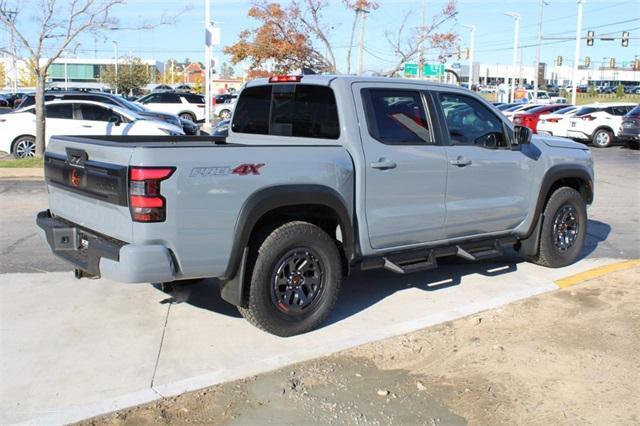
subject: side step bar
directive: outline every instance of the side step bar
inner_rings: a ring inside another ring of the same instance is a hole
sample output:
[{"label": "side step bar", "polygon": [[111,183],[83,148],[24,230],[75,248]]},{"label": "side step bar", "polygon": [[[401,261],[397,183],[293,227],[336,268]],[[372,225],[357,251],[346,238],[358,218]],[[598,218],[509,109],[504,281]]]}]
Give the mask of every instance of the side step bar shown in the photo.
[{"label": "side step bar", "polygon": [[500,239],[469,241],[464,243],[441,246],[428,249],[416,250],[392,253],[380,257],[364,259],[360,264],[360,270],[383,268],[395,273],[404,274],[432,269],[437,267],[437,257],[457,256],[466,260],[473,261],[478,261],[502,256],[504,253],[503,247],[515,244],[518,238],[513,237],[505,237]]}]

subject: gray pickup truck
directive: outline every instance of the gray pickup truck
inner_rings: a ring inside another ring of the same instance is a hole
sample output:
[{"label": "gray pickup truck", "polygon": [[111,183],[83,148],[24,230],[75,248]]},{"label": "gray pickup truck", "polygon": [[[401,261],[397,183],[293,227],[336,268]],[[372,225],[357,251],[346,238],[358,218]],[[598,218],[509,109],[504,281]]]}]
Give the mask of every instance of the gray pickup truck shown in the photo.
[{"label": "gray pickup truck", "polygon": [[75,265],[77,277],[103,277],[126,283],[168,282],[217,276],[222,298],[237,306],[244,317],[258,327],[276,335],[289,336],[312,330],[326,319],[336,301],[343,276],[358,270],[381,268],[401,274],[435,268],[440,257],[456,256],[473,261],[502,255],[504,247],[514,247],[528,260],[554,268],[574,263],[582,250],[587,224],[586,205],[593,201],[593,163],[587,147],[563,138],[532,136],[527,128],[515,127],[494,107],[473,93],[458,87],[420,81],[346,76],[305,75],[256,80],[247,83],[240,94],[227,137],[88,137],[59,136],[51,138],[45,157],[45,172],[50,208],[38,214],[37,224],[54,253]]}]

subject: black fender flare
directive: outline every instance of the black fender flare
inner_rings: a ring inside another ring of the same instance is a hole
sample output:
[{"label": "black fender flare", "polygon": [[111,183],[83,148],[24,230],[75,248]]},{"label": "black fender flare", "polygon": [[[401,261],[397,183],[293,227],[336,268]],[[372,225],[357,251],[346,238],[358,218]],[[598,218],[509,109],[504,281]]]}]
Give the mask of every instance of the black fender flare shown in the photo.
[{"label": "black fender flare", "polygon": [[585,198],[586,204],[592,204],[594,195],[593,182],[590,174],[584,166],[576,164],[562,164],[553,166],[547,170],[542,180],[535,207],[535,214],[534,219],[526,233],[520,239],[520,252],[527,255],[534,255],[538,252],[539,238],[544,218],[543,211],[550,194],[551,189],[555,183],[563,179],[578,179],[584,182],[586,187],[586,193],[582,194]]},{"label": "black fender flare", "polygon": [[255,192],[246,200],[241,209],[237,220],[234,232],[235,237],[232,246],[227,267],[223,276],[219,278],[221,284],[220,289],[222,298],[232,304],[240,306],[244,303],[243,298],[245,280],[244,273],[249,241],[256,225],[263,216],[273,210],[287,206],[308,205],[324,206],[333,210],[337,215],[342,235],[342,243],[347,262],[351,262],[355,257],[355,241],[354,225],[343,198],[338,192],[331,188],[323,185],[309,184],[293,184],[273,186]]}]

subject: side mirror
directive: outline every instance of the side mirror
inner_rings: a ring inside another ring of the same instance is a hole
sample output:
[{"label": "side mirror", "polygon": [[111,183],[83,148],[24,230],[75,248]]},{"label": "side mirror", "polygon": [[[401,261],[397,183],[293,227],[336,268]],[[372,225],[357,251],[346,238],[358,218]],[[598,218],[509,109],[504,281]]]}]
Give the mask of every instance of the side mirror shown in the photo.
[{"label": "side mirror", "polygon": [[531,143],[532,136],[532,132],[530,128],[523,126],[515,126],[515,141],[518,146],[526,145]]},{"label": "side mirror", "polygon": [[109,118],[109,122],[114,124],[115,126],[119,126],[122,122],[122,120],[120,116],[114,114]]}]

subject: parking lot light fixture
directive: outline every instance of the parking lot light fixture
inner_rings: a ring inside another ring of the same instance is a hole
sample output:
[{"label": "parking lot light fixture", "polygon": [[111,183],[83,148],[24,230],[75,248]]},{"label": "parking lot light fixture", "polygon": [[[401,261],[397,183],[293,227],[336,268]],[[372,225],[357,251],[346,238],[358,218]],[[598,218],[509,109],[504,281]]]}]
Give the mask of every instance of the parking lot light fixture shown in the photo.
[{"label": "parking lot light fixture", "polygon": [[513,18],[514,18],[514,43],[513,50],[512,71],[510,93],[510,102],[514,102],[515,96],[515,80],[517,64],[518,43],[519,31],[520,14],[515,12],[508,12],[504,14]]}]

